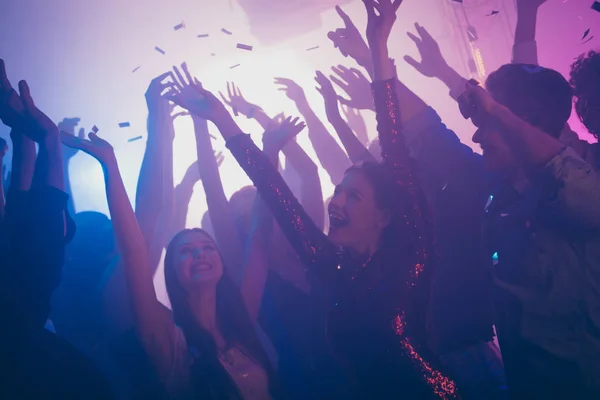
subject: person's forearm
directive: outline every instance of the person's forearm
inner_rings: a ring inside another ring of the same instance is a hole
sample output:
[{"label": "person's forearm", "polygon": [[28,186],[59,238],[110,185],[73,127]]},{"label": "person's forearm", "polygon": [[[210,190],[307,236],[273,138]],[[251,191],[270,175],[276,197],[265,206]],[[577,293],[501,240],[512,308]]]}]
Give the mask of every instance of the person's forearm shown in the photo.
[{"label": "person's forearm", "polygon": [[[535,40],[536,27],[537,23],[537,8],[525,5],[526,6],[518,6],[517,18],[517,22],[515,32],[515,40],[514,44],[518,44],[528,42]],[[519,3],[524,5],[524,2]]]},{"label": "person's forearm", "polygon": [[365,148],[346,122],[343,119],[339,113],[331,112],[328,114],[328,118],[346,151],[352,163],[356,165],[366,161],[375,162],[375,159],[369,151]]},{"label": "person's forearm", "polygon": [[75,210],[73,198],[72,188],[70,180],[69,169],[70,159],[63,158],[63,174],[64,178],[65,192],[69,197],[67,204],[67,209],[71,215],[75,215]]},{"label": "person's forearm", "polygon": [[507,108],[500,104],[496,103],[491,112],[492,117],[505,127],[502,131],[508,145],[515,156],[517,161],[526,172],[534,171],[538,168],[544,165],[565,147],[562,143],[548,134],[533,126],[515,115]]},{"label": "person's forearm", "polygon": [[517,21],[512,56],[512,63],[521,63],[538,65],[537,47],[535,41],[538,8],[527,4],[524,0],[518,3]]},{"label": "person's forearm", "polygon": [[62,145],[58,135],[49,135],[46,139],[39,144],[39,152],[36,162],[33,183],[36,186],[50,186],[65,192],[64,175],[62,153]]},{"label": "person's forearm", "polygon": [[16,191],[28,191],[30,190],[35,168],[36,152],[35,143],[24,135],[18,132],[12,131],[10,136],[11,136],[13,147],[13,153],[11,173],[11,184],[9,190],[9,194]]},{"label": "person's forearm", "polygon": [[452,97],[457,101],[460,96],[464,93],[468,80],[461,76],[459,73],[449,66],[445,66],[447,67],[440,71],[438,78],[446,85],[450,92],[451,97]]},{"label": "person's forearm", "polygon": [[346,169],[351,165],[346,154],[321,121],[307,104],[305,105],[299,105],[299,111],[304,118],[308,129],[308,135],[319,161],[330,177],[332,182],[336,184],[340,182]]},{"label": "person's forearm", "polygon": [[372,55],[373,69],[373,82],[383,81],[394,78],[396,76],[396,72],[394,66],[389,60],[389,54],[387,46],[387,42],[383,44],[374,44],[370,46]]},{"label": "person's forearm", "polygon": [[263,130],[267,130],[272,119],[262,110],[255,110],[254,115],[251,117],[256,120],[263,129]]},{"label": "person's forearm", "polygon": [[137,185],[136,193],[135,212],[147,246],[151,245],[153,236],[157,225],[159,216],[164,204],[163,190],[164,184],[163,156],[166,131],[166,124],[164,119],[159,113],[164,111],[154,111],[150,110],[148,117],[148,138]]}]

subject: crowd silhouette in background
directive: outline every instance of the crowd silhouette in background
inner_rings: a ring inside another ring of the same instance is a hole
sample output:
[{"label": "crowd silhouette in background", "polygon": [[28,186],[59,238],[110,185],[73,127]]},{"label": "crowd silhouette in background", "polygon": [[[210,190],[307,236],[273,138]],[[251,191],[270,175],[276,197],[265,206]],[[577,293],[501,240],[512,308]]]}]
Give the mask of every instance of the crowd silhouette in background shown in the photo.
[{"label": "crowd silhouette in background", "polygon": [[[423,75],[443,81],[462,116],[478,128],[472,140],[483,148],[481,156],[444,125],[437,112],[404,85],[388,52],[388,38],[398,15],[402,19],[402,0],[363,0],[368,18],[365,37],[339,6],[341,25],[327,35],[335,47],[354,64],[333,66],[331,76],[318,70],[315,77],[328,120],[342,147],[314,112],[299,84],[280,76],[274,81],[296,105],[299,117],[270,114],[246,98],[233,82],[217,95],[205,89],[184,63],[152,80],[145,95],[148,108],[148,137],[133,206],[128,198],[112,146],[96,127],[88,134],[73,117],[56,124],[38,108],[24,80],[14,89],[0,60],[0,120],[11,129],[10,142],[0,139],[0,160],[11,149],[12,164],[0,179],[0,309],[2,313],[0,395],[5,399],[600,399],[600,175],[600,146],[579,139],[567,124],[573,107],[591,135],[600,136],[600,53],[591,51],[574,61],[569,78],[538,65],[535,37],[537,10],[546,0],[517,0],[518,16],[512,62],[491,73],[483,83],[463,78],[446,63],[434,38],[419,23],[409,34],[422,59],[404,58]],[[101,163],[111,218],[95,212],[74,213],[67,163],[80,150]],[[174,119],[192,118],[198,156],[178,185],[173,182]],[[227,199],[218,168],[226,155],[214,151],[207,123],[216,125],[230,152],[253,183]],[[208,214],[196,218],[203,228],[185,229],[188,207],[196,182],[203,185]],[[294,139],[305,127],[320,164],[336,186],[334,193],[323,193],[317,164]],[[254,119],[264,132],[260,147],[238,127],[232,114]],[[158,301],[153,281],[164,250],[164,274],[170,309]],[[370,143],[361,110],[375,111],[378,138]],[[286,170],[279,168],[279,154],[286,156]]]}]

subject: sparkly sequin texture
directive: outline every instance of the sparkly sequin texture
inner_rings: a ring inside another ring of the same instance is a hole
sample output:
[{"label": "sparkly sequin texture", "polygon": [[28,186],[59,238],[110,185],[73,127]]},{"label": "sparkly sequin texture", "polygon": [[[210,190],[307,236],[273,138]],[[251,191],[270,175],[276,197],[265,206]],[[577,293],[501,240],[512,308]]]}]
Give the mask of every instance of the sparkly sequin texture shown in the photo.
[{"label": "sparkly sequin texture", "polygon": [[402,133],[394,79],[373,84],[378,127],[384,165],[390,170],[402,199],[396,203],[403,207],[403,227],[413,243],[410,247],[414,253],[391,257],[379,252],[360,259],[334,246],[309,217],[266,156],[256,147],[248,135],[240,135],[230,139],[227,146],[254,184],[292,246],[310,272],[320,279],[332,298],[328,319],[327,332],[332,348],[353,376],[357,386],[355,393],[358,398],[456,399],[455,384],[432,367],[433,356],[425,349],[422,330],[413,328],[421,325],[422,319],[415,319],[412,304],[426,304],[420,289],[426,288],[432,244],[431,225],[424,196],[413,175],[413,166]]}]

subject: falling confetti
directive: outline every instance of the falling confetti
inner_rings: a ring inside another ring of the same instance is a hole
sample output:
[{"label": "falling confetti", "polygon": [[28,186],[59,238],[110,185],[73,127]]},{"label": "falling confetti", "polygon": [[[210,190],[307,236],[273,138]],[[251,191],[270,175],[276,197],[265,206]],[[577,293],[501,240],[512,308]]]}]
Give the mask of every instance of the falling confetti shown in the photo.
[{"label": "falling confetti", "polygon": [[228,35],[232,35],[232,32],[231,32],[224,28],[222,28],[221,31],[226,34]]},{"label": "falling confetti", "polygon": [[155,50],[163,55],[167,54],[166,53],[166,52],[157,46],[155,46]]},{"label": "falling confetti", "polygon": [[128,122],[121,122],[123,123],[119,123],[119,127],[121,128],[130,127],[130,123]]},{"label": "falling confetti", "polygon": [[583,42],[581,43],[584,44],[585,44],[589,42],[595,38],[595,36],[592,36],[590,37],[586,40]]},{"label": "falling confetti", "polygon": [[184,21],[182,21],[182,22],[174,26],[174,30],[176,31],[182,29],[186,27]]},{"label": "falling confetti", "polygon": [[216,56],[216,54],[214,53],[209,54],[212,56]]},{"label": "falling confetti", "polygon": [[208,34],[199,34],[198,33],[197,38],[205,38],[211,36]]},{"label": "falling confetti", "polygon": [[495,11],[493,11],[489,14],[486,16],[491,16],[499,14],[499,11],[493,10]]},{"label": "falling confetti", "polygon": [[234,69],[240,66],[242,64],[236,64],[232,66],[231,65],[230,69]]},{"label": "falling confetti", "polygon": [[245,50],[252,51],[253,47],[253,46],[246,45],[244,44],[238,43],[237,46],[238,50],[239,49]]},{"label": "falling confetti", "polygon": [[589,27],[584,33],[582,39],[580,40],[584,40],[589,34],[591,29]]},{"label": "falling confetti", "polygon": [[134,69],[133,69],[132,73],[134,73],[140,69],[142,67],[139,66],[137,67]]},{"label": "falling confetti", "polygon": [[140,136],[139,136],[129,139],[128,140],[129,143],[137,141],[142,139],[144,137]]},{"label": "falling confetti", "polygon": [[318,49],[320,46],[313,46],[315,47],[308,48],[307,51],[310,51]]},{"label": "falling confetti", "polygon": [[600,1],[594,1],[594,2],[591,8],[596,11],[599,12],[600,12]]},{"label": "falling confetti", "polygon": [[461,3],[462,5],[463,1],[461,0],[453,0],[454,2]]},{"label": "falling confetti", "polygon": [[472,41],[474,41],[478,40],[478,36],[477,32],[473,26],[469,26],[467,29],[467,34],[469,35],[469,39]]},{"label": "falling confetti", "polygon": [[95,125],[94,125],[91,130],[92,130],[92,132],[96,134],[99,130]]}]

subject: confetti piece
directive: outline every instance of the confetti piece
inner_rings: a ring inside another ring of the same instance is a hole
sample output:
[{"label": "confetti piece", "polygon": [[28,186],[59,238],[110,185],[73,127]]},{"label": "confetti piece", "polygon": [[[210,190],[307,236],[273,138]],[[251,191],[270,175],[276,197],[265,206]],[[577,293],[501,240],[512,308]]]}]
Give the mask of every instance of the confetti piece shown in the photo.
[{"label": "confetti piece", "polygon": [[182,29],[186,27],[184,21],[182,21],[182,22],[174,26],[174,30],[176,31]]},{"label": "confetti piece", "polygon": [[493,10],[495,11],[493,11],[489,14],[486,16],[491,16],[499,14],[499,11]]},{"label": "confetti piece", "polygon": [[233,69],[238,67],[242,64],[238,64],[231,66],[230,69]]},{"label": "confetti piece", "polygon": [[140,69],[142,67],[139,66],[135,68],[132,72],[133,73],[134,73]]},{"label": "confetti piece", "polygon": [[91,130],[92,130],[92,132],[96,134],[99,130],[95,125],[94,125]]},{"label": "confetti piece", "polygon": [[137,141],[142,139],[144,137],[140,136],[139,136],[129,139],[128,140],[129,143]]},{"label": "confetti piece", "polygon": [[217,140],[217,137],[211,134],[208,135],[214,140]]},{"label": "confetti piece", "polygon": [[212,56],[216,56],[216,54],[214,53],[209,54]]},{"label": "confetti piece", "polygon": [[224,28],[222,28],[221,31],[226,34],[228,35],[232,35],[232,32],[231,32]]},{"label": "confetti piece", "polygon": [[463,1],[464,0],[453,0],[454,2],[461,3],[462,5]]},{"label": "confetti piece", "polygon": [[244,44],[238,43],[237,46],[238,50],[239,49],[245,50],[252,51],[253,47],[253,46],[246,45]]},{"label": "confetti piece", "polygon": [[121,128],[130,127],[130,123],[128,122],[121,122],[123,123],[119,123],[119,127]]},{"label": "confetti piece", "polygon": [[590,28],[588,28],[584,33],[582,39],[580,40],[583,40],[588,36],[590,32]]},{"label": "confetti piece", "polygon": [[589,42],[595,38],[595,36],[592,36],[590,37],[586,40],[583,42],[581,43],[584,44],[585,44]]},{"label": "confetti piece", "polygon": [[205,38],[211,36],[208,34],[199,34],[198,33],[197,38]]},{"label": "confetti piece", "polygon": [[600,12],[600,1],[594,1],[594,2],[591,8],[596,11],[599,12]]},{"label": "confetti piece", "polygon": [[309,48],[305,51],[310,51],[318,49],[320,46],[315,46],[313,47]]},{"label": "confetti piece", "polygon": [[467,32],[471,41],[475,41],[478,40],[478,36],[477,32],[473,26],[469,26],[467,29]]},{"label": "confetti piece", "polygon": [[155,50],[160,53],[164,55],[166,54],[166,52],[157,46],[155,46]]}]

